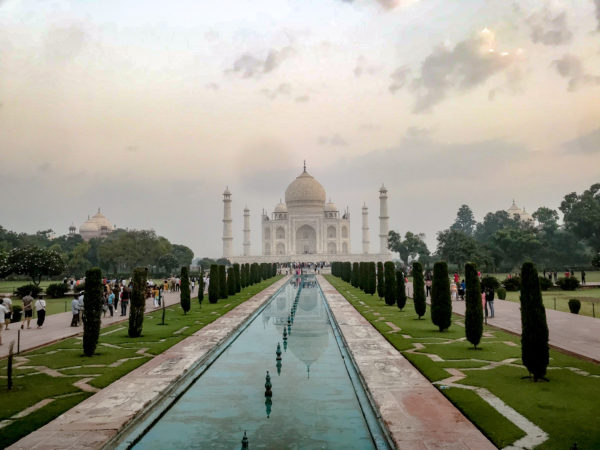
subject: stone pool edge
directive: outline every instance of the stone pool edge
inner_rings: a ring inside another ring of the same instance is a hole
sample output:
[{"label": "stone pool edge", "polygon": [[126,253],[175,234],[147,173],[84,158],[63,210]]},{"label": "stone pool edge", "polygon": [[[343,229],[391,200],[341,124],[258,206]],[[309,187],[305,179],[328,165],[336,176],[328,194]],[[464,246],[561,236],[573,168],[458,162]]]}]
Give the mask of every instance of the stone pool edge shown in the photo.
[{"label": "stone pool edge", "polygon": [[322,275],[316,276],[348,350],[352,357],[368,392],[375,403],[376,408],[389,432],[396,447],[400,449],[449,448],[495,449],[496,447],[445,397],[384,338]]},{"label": "stone pool edge", "polygon": [[8,449],[63,449],[67,448],[90,449],[99,449],[112,439],[141,412],[161,398],[164,392],[188,373],[190,369],[228,338],[259,308],[269,300],[288,280],[290,276],[282,278],[195,333],[85,400],[42,427],[19,440]]}]

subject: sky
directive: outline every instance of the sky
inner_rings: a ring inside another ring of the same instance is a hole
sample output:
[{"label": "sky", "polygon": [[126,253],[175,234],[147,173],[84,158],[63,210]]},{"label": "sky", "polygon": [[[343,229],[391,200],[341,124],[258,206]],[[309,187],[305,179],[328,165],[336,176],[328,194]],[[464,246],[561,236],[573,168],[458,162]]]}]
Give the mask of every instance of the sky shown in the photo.
[{"label": "sky", "polygon": [[50,228],[63,235],[73,222],[77,227],[100,208],[110,221],[123,228],[148,229],[193,249],[197,257],[222,255],[222,193],[228,185],[233,199],[234,253],[242,254],[243,207],[250,207],[252,252],[260,253],[260,211],[272,211],[290,182],[302,172],[303,161],[339,209],[350,208],[352,251],[361,252],[361,205],[369,206],[372,251],[378,249],[378,190],[383,182],[389,190],[390,229],[425,233],[431,250],[435,248],[436,233],[452,224],[460,204],[469,204],[479,221],[488,212],[509,208],[513,199],[530,213],[542,205],[557,209],[565,193],[579,192],[600,181],[600,0],[547,1],[437,0],[210,0],[196,1],[0,0],[0,226],[17,231],[32,232]]}]

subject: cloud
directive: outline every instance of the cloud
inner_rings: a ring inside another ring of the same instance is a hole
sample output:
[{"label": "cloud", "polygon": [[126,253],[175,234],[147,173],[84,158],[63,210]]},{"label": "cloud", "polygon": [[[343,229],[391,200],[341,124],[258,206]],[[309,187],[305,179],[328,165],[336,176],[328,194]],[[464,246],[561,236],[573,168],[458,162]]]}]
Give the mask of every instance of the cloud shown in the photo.
[{"label": "cloud", "polygon": [[137,152],[138,150],[138,146],[136,145],[129,145],[125,148],[126,152],[133,153]]},{"label": "cloud", "polygon": [[588,133],[578,137],[570,141],[566,142],[562,145],[566,153],[596,154],[600,154],[600,128],[599,128]]},{"label": "cloud", "polygon": [[278,49],[270,49],[264,59],[253,55],[249,53],[244,53],[235,60],[231,69],[226,70],[226,73],[234,73],[239,75],[243,78],[250,78],[258,76],[262,74],[269,73],[277,69],[284,61],[292,56],[295,52],[293,48],[289,46]]},{"label": "cloud", "polygon": [[[384,9],[391,10],[403,6],[407,6],[411,4],[416,3],[421,0],[376,0]],[[348,3],[353,3],[355,0],[342,0],[343,2]]]},{"label": "cloud", "polygon": [[363,75],[374,75],[378,73],[380,69],[379,67],[369,64],[364,56],[360,56],[357,60],[355,67],[353,72],[354,72],[355,77],[359,77]]},{"label": "cloud", "polygon": [[44,46],[46,58],[50,61],[60,63],[66,62],[76,57],[80,52],[88,38],[87,32],[81,26],[73,23],[72,25],[63,27],[52,27],[46,34],[44,42]]},{"label": "cloud", "polygon": [[408,127],[405,136],[406,139],[421,140],[429,140],[433,130],[430,129],[411,126],[412,127]]},{"label": "cloud", "polygon": [[263,89],[259,92],[270,99],[273,100],[280,96],[290,96],[292,91],[292,86],[288,83],[281,83],[277,88],[273,89]]},{"label": "cloud", "polygon": [[573,34],[568,28],[566,12],[562,12],[554,15],[547,9],[529,15],[526,21],[530,28],[531,32],[530,36],[533,42],[549,46],[554,46],[567,44],[572,40]]},{"label": "cloud", "polygon": [[558,60],[553,61],[551,64],[556,70],[561,77],[569,79],[568,84],[568,90],[572,92],[587,85],[600,85],[600,76],[592,75],[585,73],[582,63],[578,57],[570,54],[566,54]]},{"label": "cloud", "polygon": [[319,136],[318,140],[317,141],[319,145],[341,146],[345,146],[348,145],[347,141],[342,137],[338,134],[336,132],[336,134],[329,136]]},{"label": "cloud", "polygon": [[522,51],[510,52],[497,50],[495,37],[494,33],[486,28],[472,37],[460,42],[453,49],[446,46],[439,46],[423,61],[419,75],[411,84],[416,96],[416,101],[413,111],[417,113],[428,112],[437,104],[445,99],[452,91],[465,92],[481,85],[495,75],[507,70],[519,59]]},{"label": "cloud", "polygon": [[410,74],[410,70],[407,66],[403,66],[396,69],[390,76],[392,82],[389,87],[389,91],[393,94],[398,90],[404,87],[407,81]]},{"label": "cloud", "polygon": [[307,95],[300,95],[302,96],[297,96],[295,99],[296,103],[305,103],[309,101],[310,99],[311,98]]},{"label": "cloud", "polygon": [[206,88],[210,90],[216,91],[219,90],[219,85],[213,82],[211,83],[206,84]]}]

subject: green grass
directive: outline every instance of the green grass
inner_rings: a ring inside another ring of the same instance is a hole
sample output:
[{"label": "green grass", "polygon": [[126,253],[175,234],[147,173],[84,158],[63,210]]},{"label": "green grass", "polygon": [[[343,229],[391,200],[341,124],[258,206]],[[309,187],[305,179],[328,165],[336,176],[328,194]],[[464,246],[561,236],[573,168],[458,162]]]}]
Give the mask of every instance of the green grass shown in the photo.
[{"label": "green grass", "polygon": [[[429,307],[423,320],[417,320],[410,298],[403,312],[394,306],[387,306],[376,296],[371,296],[332,276],[325,275],[329,282],[366,318],[418,369],[432,382],[444,380],[450,376],[446,368],[460,368],[466,376],[460,383],[473,386],[484,387],[549,434],[549,439],[538,447],[543,449],[570,448],[576,441],[580,448],[598,448],[600,444],[600,411],[597,406],[600,393],[600,366],[551,349],[548,373],[549,382],[534,383],[529,379],[522,379],[527,373],[520,360],[520,337],[489,327],[483,327],[488,337],[482,337],[481,350],[474,350],[470,344],[464,340],[465,329],[456,323],[464,323],[464,319],[455,314],[449,331],[441,332],[431,323]],[[502,447],[510,444],[524,435],[522,431],[502,416],[476,394],[459,388],[452,387],[441,391],[497,446]],[[517,359],[513,365],[503,365],[485,370],[468,370],[489,364],[484,361],[502,361],[511,358]],[[441,357],[445,361],[436,362],[424,354],[433,354]],[[391,322],[402,330],[396,333],[384,322]],[[567,368],[573,368],[597,377],[592,377],[576,373]],[[419,343],[425,346],[423,350],[415,350],[414,343]],[[410,335],[410,339],[401,336]]]},{"label": "green grass", "polygon": [[[578,298],[581,302],[581,308],[578,314],[592,317],[595,311],[595,318],[600,318],[600,303],[598,303],[592,308],[592,303],[584,301],[585,297],[600,299],[600,288],[587,288],[585,289],[579,289],[575,291],[551,290],[542,292],[544,306],[548,309],[554,309],[565,312],[569,312],[568,303],[569,299],[574,298]],[[515,302],[519,302],[520,292],[507,292],[506,300]],[[556,308],[555,305],[554,299],[556,299]]]},{"label": "green grass", "polygon": [[[161,325],[162,311],[156,311],[145,315],[142,337],[133,339],[127,336],[127,323],[120,323],[102,329],[96,354],[90,358],[83,356],[81,337],[75,337],[19,355],[28,359],[23,366],[43,366],[61,373],[65,377],[53,377],[34,369],[13,368],[14,380],[13,391],[6,390],[6,358],[0,360],[0,406],[0,422],[44,399],[55,398],[53,402],[2,429],[0,433],[0,448],[4,448],[52,420],[90,395],[72,384],[87,376],[99,375],[87,383],[98,388],[104,388],[149,360],[151,358],[135,353],[145,347],[145,353],[157,355],[204,327],[281,278],[278,276],[254,285],[214,305],[205,300],[200,308],[197,299],[192,299],[192,310],[185,316],[178,304],[166,308],[166,325]],[[107,366],[126,358],[130,359],[115,367]],[[183,327],[189,327],[176,335]],[[89,367],[92,365],[102,365],[102,367]],[[114,330],[119,330],[109,334],[104,334]]]}]

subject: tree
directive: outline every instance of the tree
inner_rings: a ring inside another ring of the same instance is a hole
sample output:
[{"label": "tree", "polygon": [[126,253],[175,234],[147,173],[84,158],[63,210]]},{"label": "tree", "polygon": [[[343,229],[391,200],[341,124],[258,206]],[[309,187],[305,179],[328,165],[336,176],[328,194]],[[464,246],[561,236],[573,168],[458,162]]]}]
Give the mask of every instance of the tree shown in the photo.
[{"label": "tree", "polygon": [[194,254],[192,250],[185,245],[177,244],[172,244],[172,253],[178,261],[178,266],[184,266],[189,267],[192,263]]},{"label": "tree", "polygon": [[204,298],[204,273],[203,269],[200,269],[198,281],[198,299],[200,306]]},{"label": "tree", "polygon": [[600,252],[600,183],[596,183],[580,195],[578,195],[574,192],[565,196],[559,208],[564,215],[563,219],[566,229],[573,232],[575,235],[584,240],[591,246],[595,253]]},{"label": "tree", "polygon": [[148,270],[146,267],[139,267],[134,269],[132,278],[133,286],[130,301],[129,327],[128,332],[129,337],[140,337],[142,333],[145,307],[145,299]]},{"label": "tree", "polygon": [[358,262],[354,262],[352,265],[352,274],[351,283],[353,287],[358,287],[359,285],[360,271]]},{"label": "tree", "polygon": [[214,304],[218,302],[219,296],[219,288],[220,284],[219,279],[219,266],[215,264],[210,266],[209,281],[208,293],[209,299],[209,303]]},{"label": "tree", "polygon": [[448,272],[448,267],[446,262],[441,261],[434,263],[433,271],[433,275],[431,295],[431,318],[433,323],[442,331],[447,329],[451,326],[452,309],[452,305],[450,293],[450,286]]},{"label": "tree", "polygon": [[531,215],[539,224],[542,230],[546,233],[552,234],[557,231],[559,227],[558,222],[559,217],[557,212],[555,210],[545,207],[540,207]]},{"label": "tree", "polygon": [[383,263],[381,262],[377,262],[377,293],[380,298],[384,298],[385,294],[384,276]]},{"label": "tree", "polygon": [[410,259],[415,259],[424,260],[426,263],[429,259],[430,253],[424,240],[425,238],[425,233],[420,233],[416,234],[409,231],[405,232],[405,237],[403,240],[400,234],[392,230],[388,235],[388,248],[393,251],[398,253],[402,262],[407,265]]},{"label": "tree", "polygon": [[525,262],[522,267],[521,274],[522,285],[520,298],[521,306],[521,313],[522,331],[521,335],[522,351],[522,359],[523,363],[533,377],[534,382],[545,378],[547,367],[549,363],[548,329],[537,270],[534,264],[530,262]]},{"label": "tree", "polygon": [[181,282],[180,289],[180,303],[185,316],[190,309],[191,304],[190,303],[190,289],[189,274],[189,270],[188,266],[181,266],[180,278]]},{"label": "tree", "polygon": [[397,290],[396,285],[395,266],[393,262],[389,261],[385,263],[384,267],[385,299],[386,304],[391,306],[396,302],[396,298]]},{"label": "tree", "polygon": [[521,227],[512,227],[499,230],[492,236],[492,241],[497,247],[502,249],[504,259],[510,266],[510,268],[517,267],[519,263],[525,259],[532,259],[540,248],[541,244],[537,237],[537,232],[533,226],[523,226]]},{"label": "tree", "polygon": [[235,293],[239,293],[241,290],[241,283],[240,264],[238,263],[234,263],[233,266],[234,273],[235,287]]},{"label": "tree", "polygon": [[91,357],[95,352],[98,342],[101,324],[102,298],[102,271],[98,268],[93,268],[86,271],[86,277],[84,295],[84,300],[83,323],[84,327],[83,340],[83,351],[86,356]]},{"label": "tree", "polygon": [[374,262],[370,262],[368,263],[367,264],[367,281],[368,291],[365,292],[369,294],[373,295],[376,291],[376,266]]},{"label": "tree", "polygon": [[407,299],[406,295],[405,282],[405,277],[403,271],[396,271],[396,304],[401,311],[405,307]]},{"label": "tree", "polygon": [[219,297],[220,299],[224,299],[228,298],[228,289],[227,284],[226,269],[225,265],[220,265],[218,266],[219,270],[219,278],[218,276],[219,284]]},{"label": "tree", "polygon": [[412,266],[413,268],[412,272],[413,280],[413,299],[415,311],[419,319],[426,313],[426,305],[425,292],[423,272],[422,265],[418,261],[414,261]]},{"label": "tree", "polygon": [[57,252],[34,246],[29,246],[25,247],[12,249],[8,254],[5,260],[4,267],[0,269],[0,272],[8,273],[12,273],[29,276],[36,286],[40,284],[42,277],[59,275],[64,271],[65,266],[60,256]]},{"label": "tree", "polygon": [[452,230],[460,231],[469,236],[472,236],[475,228],[476,222],[472,211],[468,205],[464,204],[459,207],[455,221],[450,228]]},{"label": "tree", "polygon": [[236,288],[235,275],[233,266],[232,266],[227,269],[227,289],[228,295],[233,296],[236,292]]},{"label": "tree", "polygon": [[164,268],[166,272],[171,273],[174,269],[180,265],[178,260],[176,256],[170,252],[159,257],[157,261],[157,266]]},{"label": "tree", "polygon": [[471,263],[467,263],[465,267],[465,282],[466,286],[465,301],[465,331],[467,340],[477,348],[482,336],[483,330],[483,312],[480,283],[477,269],[475,264]]},{"label": "tree", "polygon": [[437,233],[437,238],[438,242],[437,251],[438,255],[449,262],[458,266],[458,272],[465,262],[470,260],[480,262],[486,259],[484,253],[475,239],[459,230],[448,229]]}]

